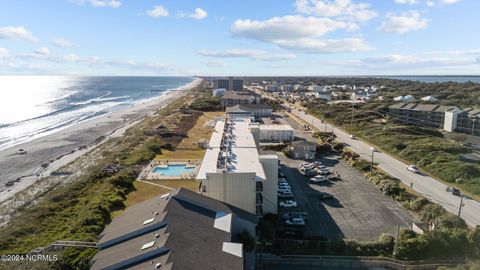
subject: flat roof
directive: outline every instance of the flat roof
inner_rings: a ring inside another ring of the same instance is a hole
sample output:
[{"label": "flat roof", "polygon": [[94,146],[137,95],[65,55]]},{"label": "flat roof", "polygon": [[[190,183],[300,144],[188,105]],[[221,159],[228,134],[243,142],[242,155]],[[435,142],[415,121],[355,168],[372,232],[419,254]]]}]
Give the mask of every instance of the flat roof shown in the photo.
[{"label": "flat roof", "polygon": [[[197,176],[197,180],[207,180],[207,173],[215,173],[220,172],[217,168],[217,162],[220,155],[227,155],[231,162],[229,163],[227,172],[232,173],[238,172],[241,173],[255,173],[257,180],[266,180],[266,175],[259,160],[259,156],[254,137],[250,129],[250,122],[247,120],[238,120],[236,121],[228,120],[231,127],[231,135],[228,140],[231,144],[231,152],[224,151],[222,152],[220,148],[221,140],[225,123],[224,121],[219,121],[216,126],[214,134],[211,139],[198,173]],[[217,133],[220,129],[221,126],[222,134],[218,137]]]},{"label": "flat roof", "polygon": [[294,131],[294,129],[289,125],[260,125],[260,130],[283,130]]}]

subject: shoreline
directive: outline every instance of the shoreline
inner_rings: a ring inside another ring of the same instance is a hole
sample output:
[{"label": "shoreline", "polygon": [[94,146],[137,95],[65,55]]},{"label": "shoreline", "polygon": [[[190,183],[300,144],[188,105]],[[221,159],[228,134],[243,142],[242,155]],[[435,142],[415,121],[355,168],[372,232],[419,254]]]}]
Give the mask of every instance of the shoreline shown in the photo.
[{"label": "shoreline", "polygon": [[[192,82],[180,88],[168,91],[164,95],[137,103],[125,108],[118,109],[107,114],[66,128],[59,131],[0,151],[0,170],[2,174],[0,178],[0,204],[10,199],[16,194],[32,185],[39,180],[48,176],[53,172],[91,151],[110,139],[121,136],[129,128],[188,92],[200,84],[202,80],[197,78]],[[15,155],[15,149],[24,148],[29,152],[25,155]],[[14,186],[4,185],[11,180]]]}]

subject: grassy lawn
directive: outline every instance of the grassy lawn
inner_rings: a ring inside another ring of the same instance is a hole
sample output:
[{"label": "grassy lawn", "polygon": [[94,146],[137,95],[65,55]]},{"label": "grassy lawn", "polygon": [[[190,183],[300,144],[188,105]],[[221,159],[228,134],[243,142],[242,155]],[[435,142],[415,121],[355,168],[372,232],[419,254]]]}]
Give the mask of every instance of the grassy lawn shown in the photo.
[{"label": "grassy lawn", "polygon": [[[197,191],[198,189],[198,184],[199,183],[194,180],[179,180],[174,179],[170,180],[145,180],[146,182],[150,182],[159,185],[161,185],[175,189],[178,189],[182,187],[193,191]],[[167,191],[163,193],[166,193],[170,191],[171,190],[165,189]],[[155,187],[154,185],[150,185],[148,186]]]},{"label": "grassy lawn", "polygon": [[182,140],[178,145],[175,151],[163,150],[161,154],[156,156],[156,160],[173,160],[177,159],[186,160],[199,160],[203,159],[206,150],[197,148],[196,143],[200,140],[204,139],[209,140],[213,132],[213,128],[205,125],[208,120],[211,120],[216,118],[225,116],[225,112],[204,112],[196,122],[194,126],[188,131],[188,137]]},{"label": "grassy lawn", "polygon": [[204,112],[197,121],[194,127],[188,131],[188,137],[182,140],[182,142],[178,145],[177,149],[180,148],[189,148],[196,147],[196,144],[199,140],[204,139],[209,140],[213,132],[213,128],[205,125],[208,120],[211,120],[217,117],[224,117],[226,113],[222,112]]},{"label": "grassy lawn", "polygon": [[188,160],[199,160],[203,159],[205,152],[206,151],[202,149],[196,150],[180,150],[182,149],[174,151],[162,150],[162,154],[156,156],[157,161],[158,160],[173,160],[177,159]]},{"label": "grassy lawn", "polygon": [[124,211],[124,210],[132,205],[145,201],[149,199],[169,192],[171,190],[157,186],[148,184],[143,182],[136,181],[133,183],[135,190],[131,192],[127,195],[125,202],[124,200],[125,209],[123,209],[112,212],[112,219],[116,217],[121,215]]}]

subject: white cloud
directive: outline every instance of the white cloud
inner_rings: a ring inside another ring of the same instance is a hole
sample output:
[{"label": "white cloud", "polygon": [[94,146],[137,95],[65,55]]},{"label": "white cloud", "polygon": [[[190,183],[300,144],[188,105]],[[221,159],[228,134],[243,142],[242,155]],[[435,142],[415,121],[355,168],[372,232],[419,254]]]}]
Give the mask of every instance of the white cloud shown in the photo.
[{"label": "white cloud", "polygon": [[306,53],[328,53],[351,52],[357,52],[368,51],[372,49],[363,39],[356,38],[334,39],[321,39],[302,38],[304,39],[290,40],[292,41],[285,40],[277,42],[277,45],[283,48],[288,49],[294,50]]},{"label": "white cloud", "polygon": [[221,61],[211,61],[204,63],[209,67],[219,68],[220,67],[227,67],[227,64]]},{"label": "white cloud", "polygon": [[263,21],[251,20],[239,20],[235,21],[231,28],[231,32],[235,35],[264,41],[287,40],[309,37],[317,37],[325,35],[327,33],[335,31],[339,29],[346,29],[352,26],[348,23],[327,18],[306,17],[298,15],[293,16],[275,17]]},{"label": "white cloud", "polygon": [[257,61],[284,61],[294,59],[296,56],[292,54],[269,54],[265,51],[261,50],[243,49],[240,49],[234,48],[236,49],[230,49],[222,51],[211,51],[207,50],[199,51],[198,53],[203,56],[223,58],[248,58]]},{"label": "white cloud", "polygon": [[395,0],[395,3],[400,4],[415,4],[419,2],[416,0]]},{"label": "white cloud", "polygon": [[297,12],[306,14],[311,15],[316,15],[322,17],[337,17],[349,20],[366,21],[371,19],[377,16],[377,13],[373,10],[370,9],[370,5],[366,3],[356,3],[350,0],[296,0],[295,5]]},{"label": "white cloud", "polygon": [[194,13],[189,15],[188,17],[199,20],[205,19],[208,15],[208,13],[204,10],[200,8],[196,8]]},{"label": "white cloud", "polygon": [[3,26],[5,27],[0,27],[0,39],[22,39],[31,42],[37,42],[38,40],[32,33],[24,27],[22,26]]},{"label": "white cloud", "polygon": [[52,41],[52,44],[58,47],[69,48],[74,46],[74,44],[68,40],[63,38],[59,38]]},{"label": "white cloud", "polygon": [[349,52],[356,51],[364,51],[370,49],[364,40],[358,38],[332,39],[325,40],[320,38],[328,33],[343,29],[349,31],[353,30],[357,27],[355,23],[334,20],[327,18],[307,17],[297,15],[293,16],[275,17],[264,21],[248,20],[239,20],[235,21],[230,30],[234,35],[274,44],[281,48],[311,53]]},{"label": "white cloud", "polygon": [[205,19],[208,15],[208,13],[204,10],[200,8],[196,8],[194,12],[192,13],[186,13],[182,11],[178,11],[177,14],[178,17],[185,18],[190,18],[194,19],[199,20]]},{"label": "white cloud", "polygon": [[460,2],[462,0],[429,0],[427,1],[426,2],[427,6],[433,7],[434,6],[450,5],[453,4]]},{"label": "white cloud", "polygon": [[0,59],[3,59],[8,57],[9,55],[9,51],[5,48],[0,47]]},{"label": "white cloud", "polygon": [[168,10],[164,8],[164,7],[160,5],[157,5],[152,8],[154,9],[149,10],[146,12],[148,16],[153,17],[164,17],[169,16],[169,14]]},{"label": "white cloud", "polygon": [[78,3],[76,4],[82,5],[86,3],[88,3],[93,7],[102,7],[117,8],[121,6],[123,4],[118,0],[68,0],[71,2]]},{"label": "white cloud", "polygon": [[66,54],[68,55],[64,55],[59,58],[59,59],[64,61],[67,62],[77,62],[81,60],[82,59],[78,56],[74,54]]},{"label": "white cloud", "polygon": [[41,56],[46,56],[50,55],[50,50],[46,47],[42,47],[36,50],[35,51],[34,53]]},{"label": "white cloud", "polygon": [[428,26],[428,19],[422,18],[419,12],[415,10],[410,11],[401,13],[400,15],[396,15],[391,13],[387,14],[387,21],[384,21],[378,29],[379,31],[384,32],[388,32],[405,33],[410,31],[414,31],[424,29]]},{"label": "white cloud", "polygon": [[480,64],[477,59],[480,55],[480,50],[470,50],[468,51],[434,51],[411,55],[401,54],[382,55],[354,60],[338,61],[330,61],[329,64],[342,66],[348,69],[361,70],[367,70],[371,73],[373,71],[381,75],[386,71],[393,71],[399,74],[412,74],[412,72],[420,74],[453,74],[447,71],[466,74],[474,71],[478,72],[480,69]]}]

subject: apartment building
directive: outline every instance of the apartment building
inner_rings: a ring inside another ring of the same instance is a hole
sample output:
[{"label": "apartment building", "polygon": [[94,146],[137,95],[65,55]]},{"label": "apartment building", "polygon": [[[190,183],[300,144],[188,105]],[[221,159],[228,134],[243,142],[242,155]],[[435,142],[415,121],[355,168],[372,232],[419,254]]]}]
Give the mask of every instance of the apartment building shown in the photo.
[{"label": "apartment building", "polygon": [[389,114],[395,119],[411,124],[443,129],[448,132],[459,132],[469,134],[480,135],[480,109],[475,109],[469,108],[461,109],[456,106],[445,106],[433,104],[405,103],[397,103],[389,106]]},{"label": "apartment building", "polygon": [[233,106],[227,107],[225,111],[228,116],[233,117],[252,117],[256,118],[269,117],[272,115],[273,111],[272,107],[270,105],[266,104],[239,104]]},{"label": "apartment building", "polygon": [[256,104],[260,103],[260,101],[261,97],[258,95],[250,92],[242,91],[226,91],[222,97],[220,98],[222,106],[226,107],[241,104]]},{"label": "apartment building", "polygon": [[290,142],[294,140],[294,129],[289,125],[260,125],[260,141],[263,142]]},{"label": "apartment building", "polygon": [[278,157],[274,155],[259,155],[258,150],[260,135],[260,125],[249,121],[249,119],[227,119],[217,122],[196,179],[199,183],[200,192],[207,196],[232,205],[259,216],[269,213],[277,214],[278,163]]}]

